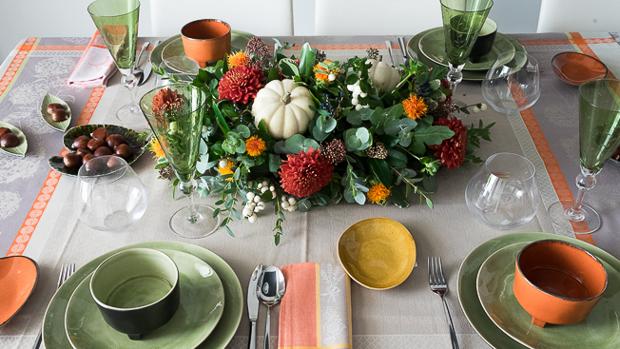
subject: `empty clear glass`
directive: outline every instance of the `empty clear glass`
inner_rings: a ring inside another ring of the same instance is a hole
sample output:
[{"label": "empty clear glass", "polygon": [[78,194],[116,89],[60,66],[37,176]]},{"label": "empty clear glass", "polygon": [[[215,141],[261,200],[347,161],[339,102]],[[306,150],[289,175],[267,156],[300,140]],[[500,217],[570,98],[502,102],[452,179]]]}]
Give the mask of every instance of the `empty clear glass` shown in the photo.
[{"label": "empty clear glass", "polygon": [[501,229],[510,229],[529,222],[534,218],[538,205],[538,191],[535,181],[535,166],[523,156],[511,153],[498,153],[489,157],[479,171],[468,183],[465,194],[466,202],[469,210],[487,224],[493,227]]},{"label": "empty clear glass", "polygon": [[85,204],[80,215],[80,220],[90,227],[100,230],[109,231],[116,231],[124,229],[141,218],[145,213],[147,206],[147,193],[145,187],[136,174],[123,158],[111,155],[94,158],[84,164],[78,172],[80,202]]},{"label": "empty clear glass", "polygon": [[531,107],[537,102],[540,97],[540,74],[539,65],[536,59],[524,52],[516,52],[512,58],[505,56],[513,53],[511,52],[506,52],[499,55],[497,61],[487,73],[485,79],[482,83],[482,94],[485,101],[495,110],[501,113],[509,114],[521,111]]}]

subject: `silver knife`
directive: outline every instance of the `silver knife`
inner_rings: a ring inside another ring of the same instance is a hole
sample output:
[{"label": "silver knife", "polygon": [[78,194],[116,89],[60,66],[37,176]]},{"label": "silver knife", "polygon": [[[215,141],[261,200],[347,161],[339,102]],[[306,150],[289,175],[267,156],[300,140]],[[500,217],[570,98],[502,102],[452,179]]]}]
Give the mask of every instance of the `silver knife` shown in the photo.
[{"label": "silver knife", "polygon": [[391,65],[394,66],[395,66],[395,62],[393,57],[392,46],[391,41],[387,40],[385,42],[386,48],[388,52],[389,58],[390,56]]},{"label": "silver knife", "polygon": [[404,38],[405,37],[399,36],[398,39],[399,46],[403,57],[404,64],[408,67],[409,57],[406,47],[406,44]]},{"label": "silver knife", "polygon": [[[150,77],[152,73],[151,54],[150,52],[147,57],[147,62],[145,63],[143,77],[139,83],[139,85],[143,85]],[[155,49],[161,42],[161,40],[157,40],[154,45],[153,49]]]},{"label": "silver knife", "polygon": [[257,285],[260,278],[263,272],[263,265],[259,264],[255,269],[251,277],[248,285],[247,294],[247,299],[248,315],[251,325],[251,329],[249,345],[249,349],[256,349],[256,328],[259,312],[259,300],[257,294]]}]

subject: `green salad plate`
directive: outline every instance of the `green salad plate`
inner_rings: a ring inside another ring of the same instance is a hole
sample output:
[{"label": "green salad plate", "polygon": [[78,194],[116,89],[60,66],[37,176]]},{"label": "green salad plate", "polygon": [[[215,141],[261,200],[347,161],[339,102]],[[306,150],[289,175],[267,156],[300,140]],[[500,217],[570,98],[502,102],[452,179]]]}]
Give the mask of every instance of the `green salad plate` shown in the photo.
[{"label": "green salad plate", "polygon": [[9,129],[18,139],[19,143],[17,146],[4,148],[0,147],[0,152],[3,152],[7,154],[22,157],[24,157],[27,151],[28,145],[26,137],[24,133],[17,127],[11,124],[1,121],[0,122],[0,127]]},{"label": "green salad plate", "polygon": [[66,333],[73,348],[78,349],[85,348],[94,349],[117,348],[178,348],[182,347],[191,348],[196,347],[206,339],[216,326],[222,315],[225,304],[225,299],[223,286],[218,276],[208,264],[194,255],[173,250],[159,249],[173,259],[179,270],[180,278],[180,305],[172,318],[163,326],[147,334],[140,340],[132,340],[125,334],[117,331],[107,325],[90,293],[89,284],[91,276],[86,277],[75,290],[68,303],[65,318]]},{"label": "green salad plate", "polygon": [[481,265],[477,278],[477,287],[478,297],[484,309],[491,320],[510,337],[531,349],[553,349],[596,348],[603,349],[620,348],[620,263],[616,260],[607,260],[598,256],[608,272],[608,284],[607,289],[585,321],[578,324],[558,326],[548,325],[543,328],[533,325],[530,316],[519,304],[514,295],[512,287],[514,278],[515,266],[515,261],[520,251],[528,243],[517,243],[506,246],[493,254]]},{"label": "green salad plate", "polygon": [[[217,317],[216,313],[221,311],[221,317],[210,334],[197,333],[201,331],[208,332],[213,320],[209,318],[206,322],[201,322],[192,316],[203,317],[205,309],[201,305],[200,309],[192,309],[190,314],[177,314],[181,312],[190,311],[183,306],[183,297],[189,292],[197,292],[201,294],[207,294],[201,287],[185,291],[181,285],[181,305],[171,322],[179,315],[194,322],[178,324],[191,327],[187,329],[183,328],[169,332],[169,339],[154,333],[160,330],[168,331],[173,329],[165,329],[167,325],[153,332],[153,337],[146,336],[143,340],[136,342],[132,341],[132,348],[140,346],[154,348],[161,346],[154,344],[149,346],[146,342],[161,343],[178,343],[173,347],[192,348],[199,337],[207,337],[199,347],[212,349],[225,348],[232,339],[240,323],[244,307],[243,292],[238,278],[231,267],[220,257],[214,253],[202,247],[190,244],[178,242],[146,242],[123,247],[107,253],[92,260],[78,270],[58,289],[52,298],[46,310],[43,325],[43,340],[46,348],[72,348],[71,343],[67,335],[70,331],[65,325],[65,317],[72,325],[75,320],[74,316],[80,316],[91,321],[100,316],[97,308],[91,305],[81,310],[90,314],[72,314],[78,298],[72,298],[74,291],[80,293],[75,296],[83,299],[84,283],[100,263],[113,254],[131,248],[141,247],[157,249],[169,254],[176,261],[183,259],[181,269],[190,272],[186,263],[194,263],[199,268],[192,274],[199,273],[207,274],[214,271],[221,281],[225,300],[223,307],[210,308],[213,312],[212,316]],[[97,333],[97,338],[101,339],[100,335],[110,335],[110,331],[103,322]],[[93,339],[80,338],[89,341],[87,345],[78,348],[97,348]],[[201,299],[206,305],[213,304],[212,300],[206,299]],[[72,341],[77,340],[72,333]],[[197,259],[192,258],[183,254],[191,255]],[[105,346],[107,347],[122,347],[120,346]],[[71,314],[67,314],[68,308]]]},{"label": "green salad plate", "polygon": [[[424,31],[414,36],[408,41],[407,47],[409,54],[418,58],[423,63],[432,67],[439,67],[443,68],[448,65],[439,64],[426,56],[424,52],[420,50],[420,41],[428,31]],[[492,66],[495,61],[484,60],[477,64],[485,63],[489,67],[482,70],[467,70],[467,63],[463,71],[463,79],[469,81],[481,81],[485,79],[487,71]],[[520,61],[514,63],[519,69],[527,63],[526,55],[516,55],[516,52],[526,52],[525,48],[516,40],[507,36],[502,35],[501,37],[511,44],[514,50],[513,56],[519,57]],[[444,48],[442,39],[441,44],[436,51],[438,52],[440,47],[443,53],[436,53],[439,55],[446,55],[443,52]],[[490,54],[484,57],[489,57],[493,54]],[[498,51],[494,51],[496,56]]]},{"label": "green salad plate", "polygon": [[[491,347],[501,349],[521,349],[527,347],[513,339],[496,326],[486,313],[478,297],[477,290],[477,276],[481,266],[493,253],[507,246],[517,243],[527,243],[547,239],[554,239],[569,242],[585,249],[604,262],[606,266],[614,266],[607,271],[620,270],[620,261],[608,253],[597,247],[585,242],[555,234],[543,233],[514,233],[501,236],[490,240],[475,248],[463,261],[459,269],[457,290],[460,305],[469,322],[480,335]],[[613,291],[605,296],[611,297],[619,297],[617,285],[615,295]],[[617,321],[620,316],[620,309],[614,318],[609,321]],[[589,335],[584,332],[584,336]],[[559,341],[564,340],[560,337]]]},{"label": "green salad plate", "polygon": [[[193,75],[197,74],[199,67],[196,62],[190,59],[185,55],[180,34],[167,39],[151,51],[151,63],[155,68],[174,75],[179,74],[184,74]],[[236,51],[245,49],[247,43],[253,35],[246,32],[231,30],[231,42],[232,50]]]}]

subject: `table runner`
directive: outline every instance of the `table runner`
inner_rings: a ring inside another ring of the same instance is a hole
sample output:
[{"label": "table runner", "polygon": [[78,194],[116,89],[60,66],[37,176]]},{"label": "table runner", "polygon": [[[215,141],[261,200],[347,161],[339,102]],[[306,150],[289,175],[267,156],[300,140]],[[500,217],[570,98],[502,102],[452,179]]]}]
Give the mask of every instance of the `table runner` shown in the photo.
[{"label": "table runner", "polygon": [[[213,250],[229,262],[245,285],[256,262],[282,264],[308,261],[337,262],[335,243],[340,233],[357,220],[374,216],[387,216],[403,222],[412,232],[417,243],[420,268],[416,268],[405,284],[393,290],[382,292],[369,291],[356,285],[352,285],[354,348],[411,348],[450,347],[439,299],[428,290],[424,260],[429,254],[443,257],[452,290],[456,290],[456,273],[459,263],[470,250],[484,241],[504,233],[485,226],[471,217],[464,204],[463,192],[466,184],[478,167],[472,166],[458,170],[444,170],[438,177],[440,189],[434,197],[436,206],[434,210],[418,205],[407,208],[344,205],[288,215],[285,229],[287,233],[280,247],[274,247],[270,236],[272,219],[268,212],[255,224],[237,222],[231,225],[237,236],[231,239],[222,232],[195,243]],[[142,222],[123,233],[97,232],[76,221],[73,178],[61,178],[38,166],[39,176],[0,184],[0,192],[35,192],[21,202],[8,219],[0,219],[0,251],[9,254],[25,254],[37,259],[41,267],[42,276],[34,296],[19,315],[0,331],[0,347],[26,347],[33,341],[47,303],[52,294],[60,263],[73,262],[79,265],[108,250],[134,242],[153,240],[178,240],[168,230],[167,221],[172,208],[184,203],[172,201],[168,184],[158,179],[147,156],[136,163],[135,168],[150,191],[150,206]],[[568,191],[575,190],[571,185],[577,167],[578,151],[569,146],[563,155],[555,150],[567,139],[576,142],[576,92],[559,83],[549,65],[550,56],[560,51],[590,48],[617,73],[620,67],[610,58],[620,53],[620,47],[610,35],[537,34],[518,37],[543,66],[541,80],[543,96],[530,114],[507,116],[490,111],[474,115],[466,124],[479,119],[498,122],[493,131],[494,142],[482,145],[481,158],[500,151],[523,153],[537,165],[542,201],[546,206],[559,195],[552,185],[563,177]],[[72,56],[75,63],[80,52],[76,47],[86,44],[87,39],[32,39],[25,41],[13,55],[4,75],[28,85],[32,81],[19,71],[27,71],[37,55]],[[364,55],[367,47],[376,47],[387,58],[384,39],[392,40],[393,48],[397,48],[396,37],[310,37],[306,38],[280,38],[284,41],[299,43],[307,40],[315,47],[325,50],[331,59],[342,59],[354,55]],[[116,79],[96,104],[93,100],[89,107],[96,110],[90,122],[114,122],[113,113],[128,98]],[[465,320],[453,291],[449,295],[462,347],[484,347],[483,341]],[[599,244],[617,256],[620,252],[617,235],[612,232],[620,226],[607,223],[617,206],[614,211],[602,213],[606,223]],[[598,187],[587,197],[598,209],[620,198],[617,190]],[[465,83],[459,87],[458,99],[473,103],[481,101],[479,84]],[[43,140],[50,147],[39,153],[30,153],[26,161],[35,154],[39,162],[59,151],[61,143],[59,134]],[[535,221],[516,231],[552,230],[542,206]],[[231,347],[244,348],[247,340],[247,322],[244,318]],[[618,183],[619,170],[608,165],[601,175],[600,183]],[[0,107],[4,111],[5,100],[19,85],[4,84],[0,83]],[[563,133],[553,133],[559,129],[548,115],[557,115],[568,126]],[[31,109],[30,120],[37,117],[38,103],[22,105]],[[45,49],[40,47],[60,47],[73,41],[75,50]],[[17,166],[13,162],[0,169],[0,178]],[[549,166],[549,151],[560,168]],[[46,207],[36,202],[35,197],[49,200]],[[136,120],[136,128],[147,128],[143,120]],[[27,131],[22,124],[31,142],[38,142]],[[536,120],[539,133],[532,125],[531,118]],[[38,217],[36,227],[26,223],[34,223],[32,216]],[[277,320],[272,325],[272,334],[277,330]],[[23,56],[26,63],[13,63]],[[9,220],[17,223],[7,229]],[[262,309],[260,329],[265,315]],[[396,60],[402,59],[395,50]]]}]

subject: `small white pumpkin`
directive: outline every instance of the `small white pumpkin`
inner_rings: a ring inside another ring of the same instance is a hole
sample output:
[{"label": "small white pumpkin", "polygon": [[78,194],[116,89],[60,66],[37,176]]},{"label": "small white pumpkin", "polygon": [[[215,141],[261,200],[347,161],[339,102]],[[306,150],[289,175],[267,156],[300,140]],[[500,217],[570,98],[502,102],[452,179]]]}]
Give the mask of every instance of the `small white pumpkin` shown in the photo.
[{"label": "small white pumpkin", "polygon": [[289,79],[283,80],[274,80],[270,82],[258,92],[252,107],[252,113],[255,125],[258,126],[261,121],[264,120],[271,136],[277,139],[285,139],[290,137],[297,133],[302,134],[306,131],[310,122],[315,116],[314,104],[311,92],[306,88]]},{"label": "small white pumpkin", "polygon": [[374,87],[381,92],[388,92],[393,90],[400,81],[400,74],[398,70],[390,65],[382,61],[378,61],[374,59],[369,59],[370,63],[372,64],[368,71],[369,77]]}]

